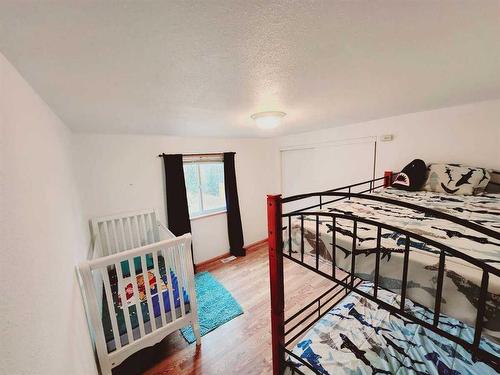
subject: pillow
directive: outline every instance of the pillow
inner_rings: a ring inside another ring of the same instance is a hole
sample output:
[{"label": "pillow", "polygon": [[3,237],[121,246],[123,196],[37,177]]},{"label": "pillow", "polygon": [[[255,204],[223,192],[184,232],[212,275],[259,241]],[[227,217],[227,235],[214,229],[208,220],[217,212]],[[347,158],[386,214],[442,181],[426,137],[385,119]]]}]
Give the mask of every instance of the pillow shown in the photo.
[{"label": "pillow", "polygon": [[426,179],[427,169],[425,162],[420,159],[415,159],[403,168],[397,176],[391,186],[400,189],[404,190],[415,191],[420,190],[424,183]]},{"label": "pillow", "polygon": [[490,179],[490,174],[486,169],[477,167],[470,167],[457,164],[431,164],[428,168],[428,177],[423,190],[434,192],[442,192],[450,194],[463,195],[472,195],[482,191],[485,189]]},{"label": "pillow", "polygon": [[491,176],[490,171],[487,170],[483,168],[478,168],[481,170],[482,174],[481,180],[480,181],[477,187],[474,192],[474,194],[480,193],[484,192],[491,179]]}]

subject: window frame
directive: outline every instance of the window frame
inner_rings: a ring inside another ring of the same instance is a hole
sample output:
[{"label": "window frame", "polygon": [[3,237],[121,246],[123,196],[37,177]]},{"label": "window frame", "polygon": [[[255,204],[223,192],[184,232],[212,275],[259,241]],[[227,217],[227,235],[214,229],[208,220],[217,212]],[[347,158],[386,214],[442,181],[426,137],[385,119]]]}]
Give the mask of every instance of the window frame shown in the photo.
[{"label": "window frame", "polygon": [[[221,163],[223,168],[224,164],[222,154],[194,154],[183,156],[183,169],[186,164],[192,164],[196,166],[196,169],[198,181],[199,195],[199,199],[201,210],[193,213],[190,212],[189,207],[189,200],[188,203],[188,208],[189,216],[190,220],[193,220],[209,216],[226,213],[227,211],[227,203],[224,194],[224,205],[220,207],[209,209],[204,209],[203,189],[201,175],[201,165],[204,163]],[[225,178],[224,174],[223,172],[222,179],[223,184]],[[186,188],[187,191],[187,185]]]}]

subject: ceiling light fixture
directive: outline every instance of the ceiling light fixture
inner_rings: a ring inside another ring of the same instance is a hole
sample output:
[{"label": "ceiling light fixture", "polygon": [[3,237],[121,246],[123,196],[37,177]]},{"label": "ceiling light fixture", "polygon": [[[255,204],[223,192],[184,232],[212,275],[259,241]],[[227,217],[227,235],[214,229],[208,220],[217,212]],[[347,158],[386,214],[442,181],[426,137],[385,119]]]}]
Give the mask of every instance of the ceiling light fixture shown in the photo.
[{"label": "ceiling light fixture", "polygon": [[251,115],[251,117],[255,122],[258,127],[265,130],[272,129],[280,125],[281,122],[286,113],[278,111],[270,111],[266,112],[261,112]]}]

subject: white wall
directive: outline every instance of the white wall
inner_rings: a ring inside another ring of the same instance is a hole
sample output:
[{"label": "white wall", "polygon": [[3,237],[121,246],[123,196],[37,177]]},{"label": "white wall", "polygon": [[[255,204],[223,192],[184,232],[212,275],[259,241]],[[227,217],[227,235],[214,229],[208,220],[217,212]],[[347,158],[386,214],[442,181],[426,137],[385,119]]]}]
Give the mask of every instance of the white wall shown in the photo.
[{"label": "white wall", "polygon": [[[82,197],[82,203],[85,218],[144,208],[154,208],[158,211],[160,220],[165,223],[165,200],[163,160],[156,155],[163,153],[217,152],[230,151],[236,152],[236,173],[245,245],[267,238],[266,221],[266,194],[277,190],[279,185],[279,176],[272,174],[278,170],[268,167],[268,162],[273,160],[272,140],[262,139],[237,139],[191,138],[160,136],[74,134],[74,152],[77,158],[77,178]],[[229,251],[226,214],[192,220],[192,231],[196,264]]]},{"label": "white wall", "polygon": [[0,278],[2,301],[0,305],[0,372],[6,374],[96,374],[94,359],[78,286],[75,276],[75,264],[85,256],[86,242],[81,225],[81,215],[75,187],[71,157],[71,134],[62,122],[36,94],[4,57],[0,52],[0,172],[1,267]]},{"label": "white wall", "polygon": [[[280,137],[275,140],[276,149],[299,145],[303,145],[347,139],[372,136],[376,137],[385,134],[394,134],[394,140],[389,142],[377,142],[376,175],[381,176],[384,170],[399,170],[415,158],[422,158],[426,163],[435,162],[454,162],[497,169],[500,169],[500,100],[494,100],[465,105],[409,114],[340,127]],[[275,155],[278,159],[278,150]]]},{"label": "white wall", "polygon": [[[377,142],[376,175],[380,175],[387,169],[398,170],[414,158],[421,158],[428,162],[458,162],[500,169],[500,100],[496,100],[424,112],[415,113],[346,126],[270,139],[238,139],[192,138],[161,136],[74,134],[73,150],[77,159],[77,179],[81,193],[85,221],[91,217],[129,210],[151,207],[157,209],[161,220],[165,222],[164,173],[161,159],[156,156],[160,153],[177,153],[235,151],[238,187],[244,234],[246,244],[266,238],[266,221],[265,194],[279,192],[281,179],[279,149],[291,146],[326,142],[363,137],[374,137],[384,134],[394,134],[394,140],[390,142]],[[192,228],[195,251],[195,262],[200,262],[228,252],[226,215],[217,215],[192,221]]]}]

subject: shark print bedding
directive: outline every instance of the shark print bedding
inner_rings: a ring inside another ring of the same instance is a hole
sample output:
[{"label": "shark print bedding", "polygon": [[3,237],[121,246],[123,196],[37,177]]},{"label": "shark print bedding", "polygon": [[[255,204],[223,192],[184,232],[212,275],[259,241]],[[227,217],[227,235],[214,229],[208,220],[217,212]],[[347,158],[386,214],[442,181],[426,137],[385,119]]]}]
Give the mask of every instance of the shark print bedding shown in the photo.
[{"label": "shark print bedding", "polygon": [[428,168],[428,178],[422,190],[460,195],[472,195],[484,191],[491,177],[489,171],[483,168],[463,166],[456,164],[430,164]]},{"label": "shark print bedding", "polygon": [[[332,204],[322,211],[348,215],[352,215],[388,224],[436,241],[490,264],[496,268],[500,267],[500,243],[471,229],[406,208],[381,202],[353,198]],[[373,194],[408,202],[441,211],[473,222],[496,231],[500,231],[500,194],[486,194],[474,196],[460,196],[424,191],[413,192],[387,188]],[[482,274],[481,270],[447,254],[441,311],[470,325],[474,325]],[[439,255],[439,249],[411,238],[408,276],[407,297],[429,308],[434,307]],[[405,235],[382,229],[379,285],[400,294],[405,242]],[[377,231],[375,227],[359,222],[357,226],[355,274],[364,280],[374,281],[374,274]],[[484,332],[498,341],[500,337],[500,278],[491,275],[488,291],[485,319]],[[336,237],[335,261],[337,266],[344,270],[350,270],[353,238],[353,225],[351,220],[337,219],[335,227]],[[320,217],[319,230],[319,254],[322,266],[331,265],[333,254],[332,218]],[[304,215],[304,262],[314,265],[315,257],[316,216]],[[300,257],[301,237],[301,224],[299,218],[292,220],[291,231],[292,257]],[[288,252],[290,245],[286,234],[284,252]]]},{"label": "shark print bedding", "polygon": [[[378,308],[377,304],[355,293],[351,293],[338,303],[313,326],[297,344],[292,352],[314,368],[314,372],[298,360],[290,356],[285,374],[293,374],[294,366],[305,374],[363,375],[368,374],[413,374],[422,375],[447,374],[451,375],[498,374],[495,370],[482,362],[474,362],[469,352],[459,345],[419,325],[390,313],[386,310]],[[472,342],[474,333],[474,329],[457,320],[440,314],[440,325],[446,326],[450,333]],[[404,310],[432,324],[433,312],[406,299]],[[395,306],[399,306],[401,296],[385,290],[379,290],[378,298]],[[483,338],[480,343],[481,348],[495,355],[500,355],[500,346],[487,339]],[[364,281],[358,288],[368,293],[373,294],[373,283]]]}]

